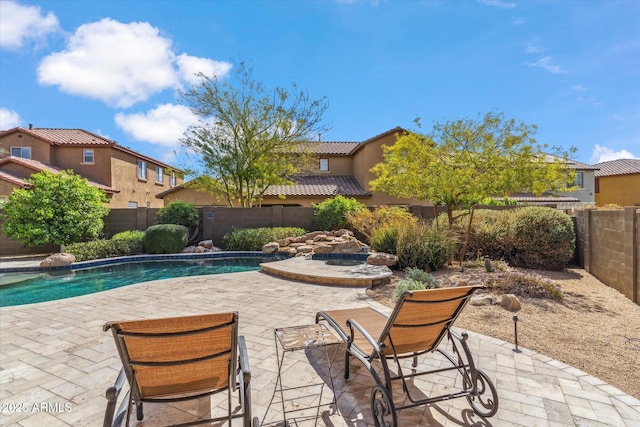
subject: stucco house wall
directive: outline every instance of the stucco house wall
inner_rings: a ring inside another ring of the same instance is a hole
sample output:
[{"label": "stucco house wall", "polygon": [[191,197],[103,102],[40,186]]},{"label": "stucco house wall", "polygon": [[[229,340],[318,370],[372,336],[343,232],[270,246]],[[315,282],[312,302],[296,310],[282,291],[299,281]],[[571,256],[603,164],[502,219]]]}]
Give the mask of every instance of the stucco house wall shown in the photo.
[{"label": "stucco house wall", "polygon": [[599,192],[595,194],[595,201],[598,206],[603,206],[609,204],[613,204],[621,206],[640,206],[640,174],[630,174],[628,175],[623,175],[599,177]]}]

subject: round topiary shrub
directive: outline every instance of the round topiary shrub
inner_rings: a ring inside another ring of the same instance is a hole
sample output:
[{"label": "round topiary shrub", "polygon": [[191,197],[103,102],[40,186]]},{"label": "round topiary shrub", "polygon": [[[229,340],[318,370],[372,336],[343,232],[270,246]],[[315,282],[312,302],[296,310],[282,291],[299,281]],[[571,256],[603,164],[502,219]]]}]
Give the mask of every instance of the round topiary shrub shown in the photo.
[{"label": "round topiary shrub", "polygon": [[129,250],[129,255],[141,254],[145,252],[144,245],[144,239],[145,233],[140,230],[130,230],[126,231],[120,232],[112,236],[111,240],[124,242],[128,246]]},{"label": "round topiary shrub", "polygon": [[144,246],[149,254],[156,254],[175,253],[179,252],[187,246],[189,230],[185,226],[173,224],[161,224],[151,226],[146,230],[144,238]]}]

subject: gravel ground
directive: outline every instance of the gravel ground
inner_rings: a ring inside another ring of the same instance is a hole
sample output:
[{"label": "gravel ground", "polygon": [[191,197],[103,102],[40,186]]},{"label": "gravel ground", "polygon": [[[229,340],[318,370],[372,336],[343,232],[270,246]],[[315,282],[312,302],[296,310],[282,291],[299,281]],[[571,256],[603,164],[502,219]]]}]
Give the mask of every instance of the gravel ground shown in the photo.
[{"label": "gravel ground", "polygon": [[[566,297],[560,301],[519,297],[523,309],[516,312],[509,311],[497,305],[468,305],[456,322],[455,326],[514,343],[514,315],[518,315],[518,345],[551,357],[588,373],[639,399],[640,395],[640,307],[615,290],[603,284],[590,274],[579,268],[568,268],[562,271],[535,271],[559,284]],[[485,283],[489,274],[483,268],[471,268],[461,272],[456,268],[447,267],[433,273],[441,286],[451,286],[463,281],[469,284]],[[367,290],[368,295],[391,308],[395,305],[394,287],[404,273],[397,272],[390,283]]]}]

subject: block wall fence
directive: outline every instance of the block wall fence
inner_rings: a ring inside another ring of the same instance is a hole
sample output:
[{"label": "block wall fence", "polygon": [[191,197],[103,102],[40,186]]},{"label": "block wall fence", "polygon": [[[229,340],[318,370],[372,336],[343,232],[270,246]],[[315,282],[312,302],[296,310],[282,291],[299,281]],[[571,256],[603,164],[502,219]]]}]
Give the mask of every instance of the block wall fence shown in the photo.
[{"label": "block wall fence", "polygon": [[[575,263],[607,285],[614,288],[636,303],[640,303],[640,275],[638,271],[640,264],[640,207],[627,207],[622,210],[577,210],[570,215],[574,216],[577,237]],[[299,227],[309,230],[313,229],[313,207],[274,206],[254,208],[201,207],[200,240],[213,240],[214,245],[221,247],[223,236],[234,228],[280,227],[284,226]],[[105,219],[104,236],[109,237],[121,231],[132,230],[143,230],[152,225],[158,208],[138,208],[136,209],[112,209]],[[0,257],[26,256],[39,254],[50,253],[56,250],[52,244],[38,247],[25,247],[0,232]],[[426,219],[432,219],[437,215],[433,206],[412,206],[408,209],[416,216]],[[503,209],[512,207],[485,207],[494,209],[498,208]],[[438,207],[438,213],[444,212],[443,207]]]}]

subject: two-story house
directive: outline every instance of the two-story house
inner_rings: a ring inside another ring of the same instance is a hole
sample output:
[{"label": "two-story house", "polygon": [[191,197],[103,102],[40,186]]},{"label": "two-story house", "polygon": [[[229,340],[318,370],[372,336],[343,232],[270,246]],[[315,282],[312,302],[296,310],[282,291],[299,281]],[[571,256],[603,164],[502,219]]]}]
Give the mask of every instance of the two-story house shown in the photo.
[{"label": "two-story house", "polygon": [[607,161],[596,164],[599,169],[595,175],[595,201],[598,206],[604,206],[610,204],[622,206],[640,206],[640,159],[617,159],[619,160]]},{"label": "two-story house", "polygon": [[143,207],[158,208],[164,206],[163,201],[156,198],[156,194],[179,185],[183,182],[183,171],[158,160],[149,157],[122,146],[111,140],[81,129],[35,128],[30,124],[28,129],[18,127],[0,132],[0,202],[7,199],[14,188],[29,188],[24,180],[34,173],[44,170],[54,172],[70,169],[87,179],[89,183],[105,190],[107,196],[110,200],[109,208],[134,208]]},{"label": "two-story house", "polygon": [[[307,173],[292,177],[294,184],[270,186],[266,191],[262,201],[263,206],[281,205],[292,206],[310,206],[337,195],[352,197],[369,206],[388,205],[431,205],[428,201],[393,197],[386,193],[373,191],[368,184],[376,177],[370,170],[374,165],[383,161],[382,145],[392,146],[399,135],[406,131],[399,126],[388,131],[361,142],[309,142],[308,151],[317,158],[315,168]],[[180,185],[159,193],[155,196],[163,200],[165,204],[178,200],[192,203],[201,206],[227,206],[226,202],[221,195],[217,197],[188,186]]]}]

